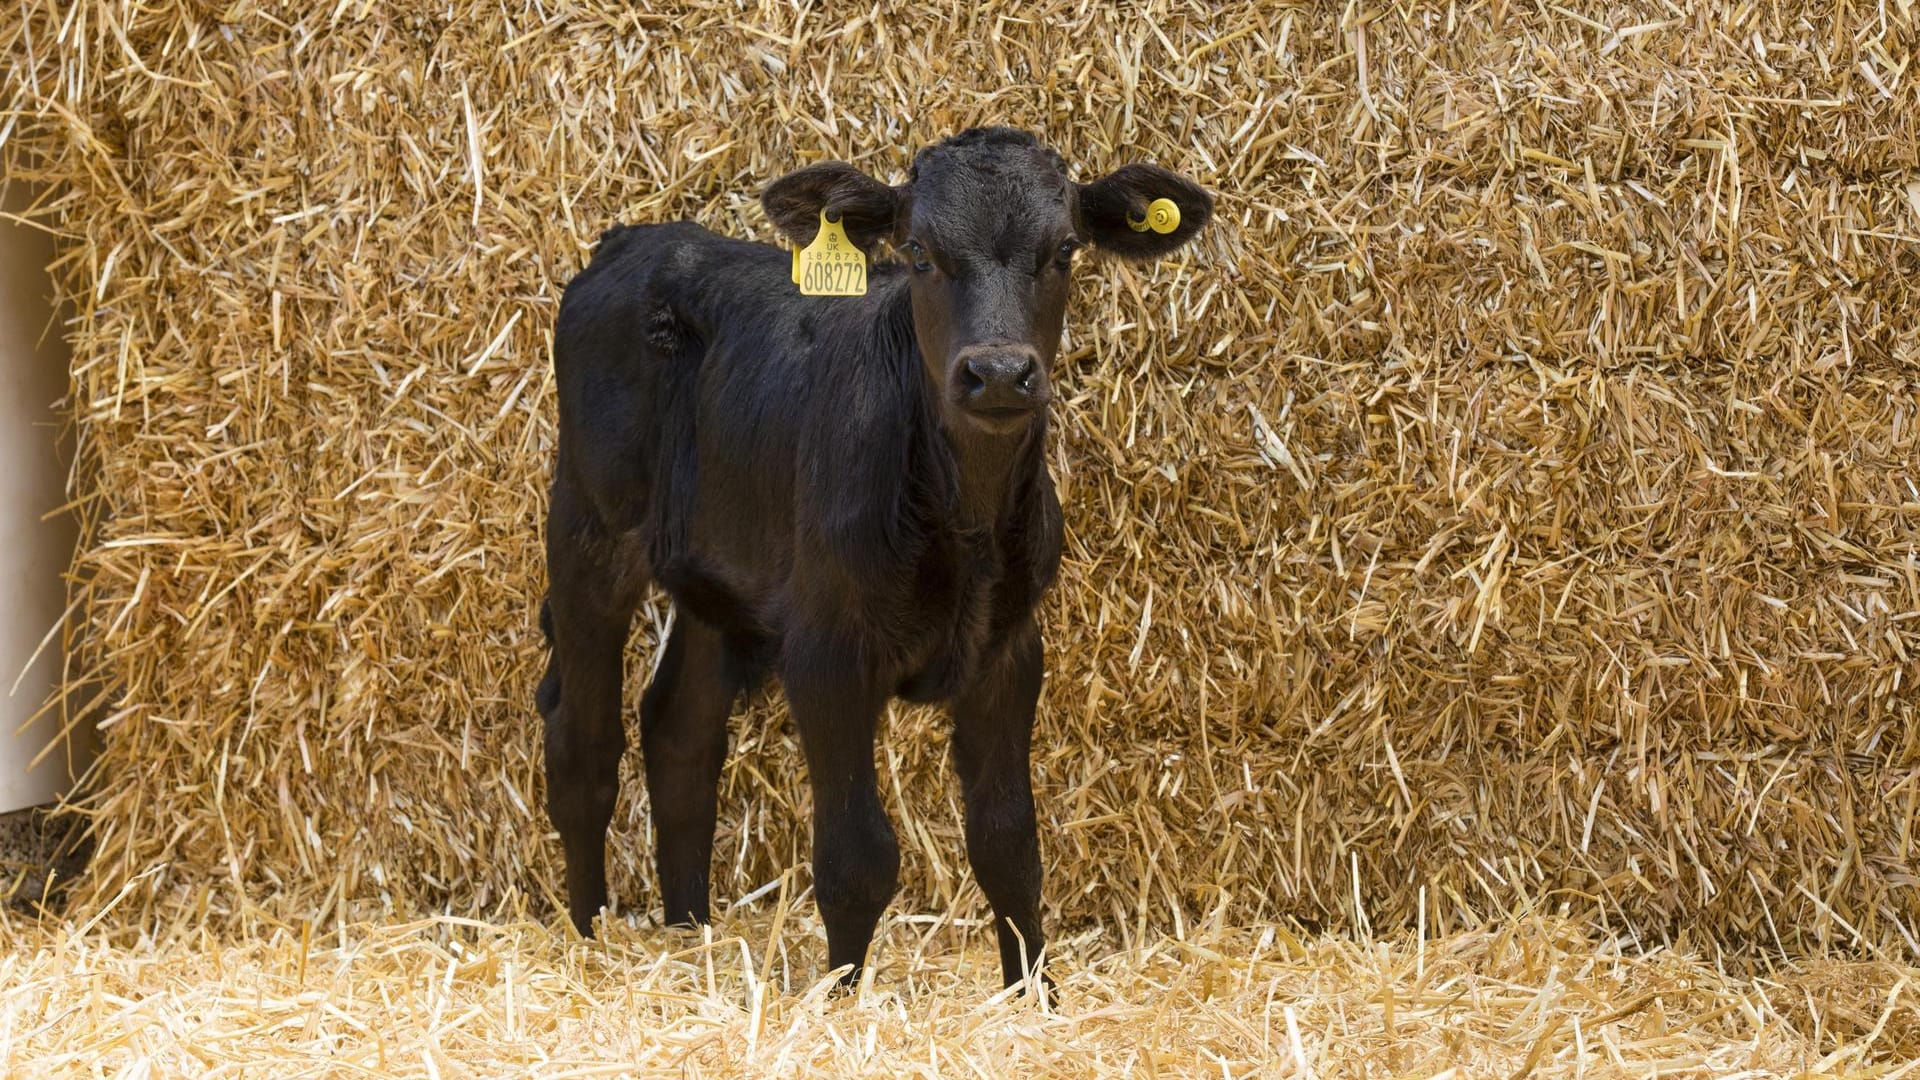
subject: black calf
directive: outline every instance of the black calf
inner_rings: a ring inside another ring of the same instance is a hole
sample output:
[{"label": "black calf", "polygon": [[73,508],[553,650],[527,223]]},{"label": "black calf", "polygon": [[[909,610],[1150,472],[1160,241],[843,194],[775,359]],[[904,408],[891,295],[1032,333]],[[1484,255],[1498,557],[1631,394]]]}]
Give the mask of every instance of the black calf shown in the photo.
[{"label": "black calf", "polygon": [[681,224],[613,229],[565,293],[554,336],[560,436],[546,540],[551,594],[541,616],[553,653],[536,699],[545,721],[549,812],[565,846],[570,917],[584,935],[607,899],[604,857],[622,751],[622,650],[647,582],[657,582],[675,601],[675,623],[642,706],[643,760],[656,829],[658,876],[669,922],[706,921],[717,782],[732,702],[770,670],[781,678],[803,744],[814,795],[814,884],[833,963],[856,975],[898,877],[898,849],[879,794],[873,759],[875,728],[890,697],[952,702],[954,762],[964,790],[968,855],[997,919],[1005,980],[1020,981],[1041,959],[1040,870],[1028,753],[1044,658],[1032,611],[1058,568],[1062,518],[1043,458],[1048,400],[1075,249],[1088,242],[1136,260],[1171,252],[1207,221],[1211,198],[1187,180],[1154,166],[1130,165],[1086,186],[1069,181],[1060,158],[1027,134],[998,128],[971,130],[919,153],[907,184],[891,188],[840,162],[811,166],[777,180],[762,197],[770,218],[795,244],[811,241],[824,211],[868,254],[886,238],[907,263],[872,267],[864,297],[802,297],[791,281],[788,253]]}]

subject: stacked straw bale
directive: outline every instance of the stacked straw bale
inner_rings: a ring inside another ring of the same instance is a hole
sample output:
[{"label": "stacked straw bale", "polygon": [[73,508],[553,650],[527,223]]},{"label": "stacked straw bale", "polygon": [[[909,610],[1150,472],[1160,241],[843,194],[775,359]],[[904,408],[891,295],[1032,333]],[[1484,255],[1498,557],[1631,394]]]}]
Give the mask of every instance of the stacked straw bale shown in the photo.
[{"label": "stacked straw bale", "polygon": [[[1140,157],[1186,171],[1220,194],[1219,226],[1189,258],[1150,268],[1088,264],[1062,361],[1052,462],[1068,513],[1068,562],[1045,615],[1052,649],[1036,759],[1052,905],[1066,924],[1177,928],[1198,916],[1461,927],[1493,911],[1569,909],[1616,930],[1791,950],[1833,944],[1920,951],[1913,864],[1920,666],[1920,113],[1906,4],[959,3],[940,10],[822,10],[776,3],[308,5],[22,1],[4,10],[6,175],[50,186],[33,219],[59,236],[58,294],[73,303],[77,625],[86,656],[62,705],[73,723],[101,704],[106,744],[91,802],[98,894],[206,911],[549,910],[560,857],[545,820],[531,689],[543,655],[534,622],[553,407],[547,345],[559,292],[609,223],[691,218],[733,235],[770,235],[754,197],[781,171],[831,155],[898,178],[915,148],[971,123],[1008,122],[1041,131],[1087,177]],[[789,723],[766,702],[737,724],[723,787],[716,893],[737,899],[806,858],[806,784]],[[905,853],[905,910],[981,906],[965,871],[940,716],[896,711],[882,762]],[[615,830],[615,890],[629,907],[651,907],[646,800],[631,778]],[[656,602],[635,634],[633,699],[667,612]]]}]

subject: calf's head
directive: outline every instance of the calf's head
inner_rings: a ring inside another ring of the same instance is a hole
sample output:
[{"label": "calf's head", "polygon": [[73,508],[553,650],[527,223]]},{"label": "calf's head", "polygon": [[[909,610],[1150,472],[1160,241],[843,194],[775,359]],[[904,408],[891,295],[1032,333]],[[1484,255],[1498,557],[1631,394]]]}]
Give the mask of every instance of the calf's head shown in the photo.
[{"label": "calf's head", "polygon": [[[1132,163],[1086,185],[1070,181],[1060,156],[1026,132],[1005,128],[972,129],[919,152],[904,185],[888,186],[843,162],[819,163],[781,177],[762,194],[763,205],[774,224],[797,245],[812,241],[822,214],[842,224],[851,241],[870,254],[884,238],[907,260],[915,334],[946,425],[999,434],[1023,431],[1051,397],[1050,369],[1059,345],[1074,254],[1087,244],[1133,260],[1149,260],[1176,250],[1196,235],[1211,213],[1211,196],[1186,178],[1157,166]],[[1177,224],[1146,220],[1157,199],[1177,207]]]}]

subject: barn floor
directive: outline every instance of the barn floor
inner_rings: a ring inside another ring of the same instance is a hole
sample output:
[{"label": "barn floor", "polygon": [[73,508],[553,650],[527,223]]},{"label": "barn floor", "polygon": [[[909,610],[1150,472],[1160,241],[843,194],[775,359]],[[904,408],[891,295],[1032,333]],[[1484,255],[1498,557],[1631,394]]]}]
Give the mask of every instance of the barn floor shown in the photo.
[{"label": "barn floor", "polygon": [[714,926],[711,936],[622,925],[596,945],[527,921],[495,925],[454,918],[359,923],[313,931],[262,924],[243,938],[175,927],[145,937],[106,920],[89,928],[0,914],[0,1072],[7,1076],[500,1076],[873,1077],[1115,1076],[1620,1077],[1911,1076],[1920,1050],[1920,990],[1911,967],[1870,959],[1816,961],[1751,977],[1732,977],[1701,956],[1621,948],[1571,924],[1537,919],[1420,942],[1415,935],[1363,944],[1341,937],[1301,940],[1281,927],[1187,928],[1184,936],[1131,945],[1094,931],[1064,940],[1058,962],[1063,1003],[1053,1008],[998,993],[983,928],[908,916],[888,921],[873,984],[853,998],[830,996],[816,966],[824,946],[810,906],[762,906]]}]

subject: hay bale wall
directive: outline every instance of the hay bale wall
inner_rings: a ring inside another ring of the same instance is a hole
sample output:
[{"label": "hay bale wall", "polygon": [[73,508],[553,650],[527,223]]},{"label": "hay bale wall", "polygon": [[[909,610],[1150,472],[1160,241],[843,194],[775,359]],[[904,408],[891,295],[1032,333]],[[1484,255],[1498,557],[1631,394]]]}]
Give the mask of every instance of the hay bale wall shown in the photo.
[{"label": "hay bale wall", "polygon": [[[72,410],[84,459],[73,495],[86,529],[74,572],[86,642],[110,691],[94,817],[97,891],[224,912],[366,902],[480,913],[548,904],[561,876],[543,815],[531,690],[542,656],[533,616],[553,408],[547,347],[558,294],[609,222],[692,218],[736,235],[770,235],[753,197],[779,172],[830,155],[897,177],[913,148],[974,122],[1037,128],[1088,176],[1141,156],[1187,171],[1221,194],[1220,228],[1188,259],[1141,271],[1099,262],[1081,270],[1051,455],[1068,513],[1068,566],[1046,613],[1052,649],[1038,756],[1051,903],[1064,919],[1166,927],[1203,914],[1344,920],[1453,922],[1497,908],[1570,906],[1617,927],[1794,948],[1855,938],[1910,947],[1920,598],[1919,172],[1912,28],[1904,7],[1847,4],[961,5],[947,12],[829,14],[779,5],[343,5],[27,3],[6,9],[6,171],[60,186],[35,217],[60,235],[60,288],[77,306]],[[804,859],[806,793],[792,732],[774,705],[739,721],[725,781],[716,893],[736,898]],[[910,906],[972,905],[938,717],[898,711],[884,743]],[[645,799],[633,782],[616,823],[616,892],[650,907]],[[665,615],[656,604],[635,635],[640,672]]]}]

